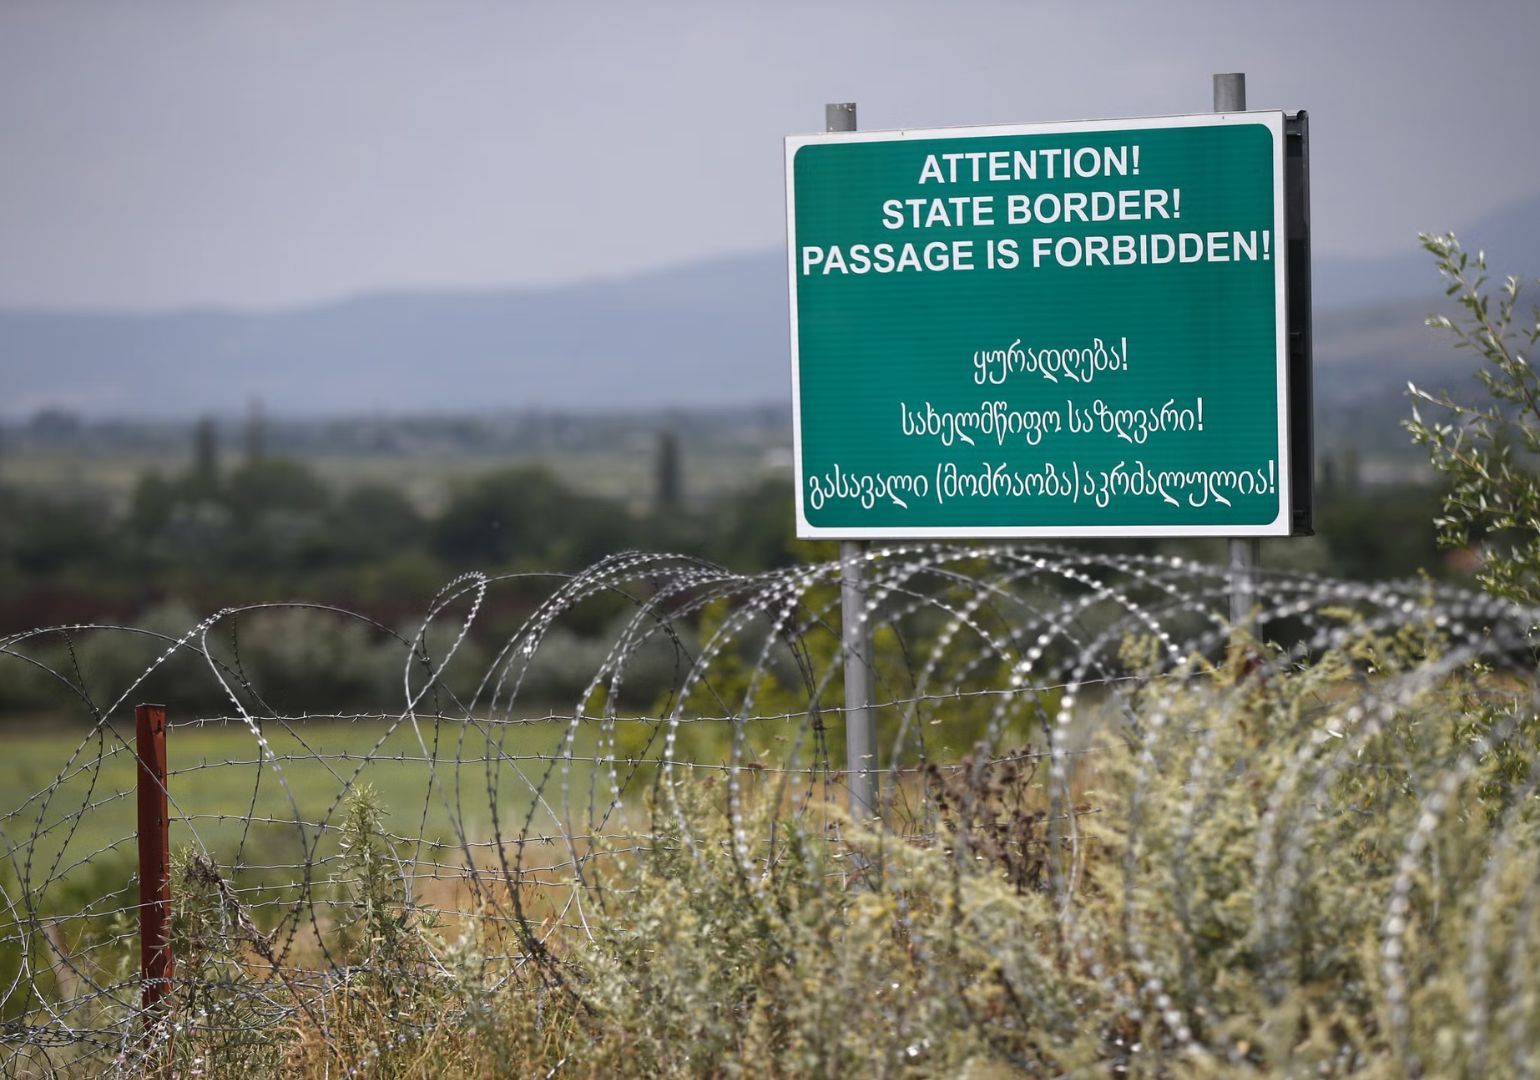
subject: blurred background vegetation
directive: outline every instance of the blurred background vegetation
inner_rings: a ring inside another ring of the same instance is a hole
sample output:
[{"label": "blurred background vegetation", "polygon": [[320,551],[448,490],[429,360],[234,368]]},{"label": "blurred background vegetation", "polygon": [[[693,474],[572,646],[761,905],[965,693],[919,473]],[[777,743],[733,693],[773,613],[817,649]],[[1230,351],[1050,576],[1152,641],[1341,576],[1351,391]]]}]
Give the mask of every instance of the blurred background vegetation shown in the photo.
[{"label": "blurred background vegetation", "polygon": [[[533,573],[524,587],[497,590],[495,606],[476,622],[480,648],[507,637],[557,583],[546,573],[575,571],[608,554],[631,549],[678,551],[750,572],[833,554],[833,547],[794,539],[787,418],[775,408],[621,414],[271,420],[254,404],[247,416],[178,422],[88,420],[52,409],[0,428],[0,633],[63,623],[116,622],[180,632],[224,605],[302,599],[331,603],[410,634],[442,583],[465,570]],[[1317,536],[1266,543],[1265,565],[1363,579],[1467,575],[1477,563],[1473,553],[1439,550],[1434,523],[1442,493],[1433,476],[1374,483],[1362,477],[1355,452],[1327,449],[1318,462]],[[396,667],[357,655],[350,664],[305,664],[307,685],[341,707],[400,677]],[[1121,548],[1220,559],[1222,541],[1123,541]],[[596,647],[617,612],[599,602],[577,630],[592,633]],[[31,696],[12,681],[0,690],[0,714],[26,710]],[[290,638],[301,630],[266,633],[272,647],[321,656]]]}]

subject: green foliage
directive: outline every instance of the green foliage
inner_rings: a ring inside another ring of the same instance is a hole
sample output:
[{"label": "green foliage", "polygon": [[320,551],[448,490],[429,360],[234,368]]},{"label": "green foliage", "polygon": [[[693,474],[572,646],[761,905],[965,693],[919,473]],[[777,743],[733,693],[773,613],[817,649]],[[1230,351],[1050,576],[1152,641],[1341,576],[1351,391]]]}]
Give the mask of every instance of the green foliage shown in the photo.
[{"label": "green foliage", "polygon": [[[293,607],[226,616],[210,633],[190,641],[135,688],[138,699],[172,700],[182,709],[218,715],[234,710],[225,688],[209,677],[210,660],[195,651],[205,646],[227,683],[244,705],[258,714],[397,709],[417,627],[404,623],[396,633],[329,611]],[[0,683],[0,712],[63,714],[95,720],[93,709],[105,709],[174,643],[198,625],[198,615],[179,603],[151,607],[139,621],[142,636],[87,629],[64,631],[29,641],[22,650],[68,680],[67,684],[43,668],[11,660]],[[439,686],[458,693],[473,687],[490,661],[479,641],[462,642]],[[414,683],[422,683],[428,664],[437,668],[459,631],[452,614],[432,626],[416,654]]]},{"label": "green foliage", "polygon": [[[1478,578],[1494,594],[1525,603],[1540,602],[1540,476],[1534,467],[1540,451],[1540,380],[1531,361],[1540,336],[1540,308],[1532,308],[1528,318],[1519,314],[1520,280],[1510,275],[1495,290],[1490,287],[1484,252],[1471,257],[1451,235],[1422,237],[1423,245],[1436,259],[1448,293],[1463,309],[1459,321],[1440,314],[1429,318],[1428,325],[1452,333],[1457,348],[1470,350],[1480,361],[1475,374],[1486,395],[1476,404],[1454,398],[1446,390],[1434,395],[1409,383],[1414,402],[1412,419],[1405,424],[1415,443],[1426,447],[1433,465],[1449,483],[1438,522],[1441,543],[1456,548],[1481,540],[1486,552]],[[1438,413],[1425,420],[1420,407],[1431,405]]]},{"label": "green foliage", "polygon": [[[1012,1048],[1042,1062],[1025,1030],[1001,1019],[1018,969],[1045,970],[1051,904],[987,872],[959,877],[942,848],[910,845],[853,828],[838,815],[775,821],[773,800],[756,799],[739,833],[723,812],[721,787],[709,781],[681,789],[679,808],[659,806],[645,845],[632,841],[607,853],[605,883],[616,900],[595,925],[593,942],[568,951],[584,1027],[567,1046],[569,1070],[580,1076],[839,1076],[960,1075],[960,1070],[1010,1062]],[[1035,1024],[1048,1015],[1065,1025],[1074,1012],[1061,991],[1024,1003]],[[743,838],[761,854],[745,867],[736,853]]]},{"label": "green foliage", "polygon": [[337,886],[344,916],[337,927],[345,961],[365,965],[389,990],[405,966],[419,959],[419,939],[411,926],[412,910],[408,905],[400,855],[383,827],[384,811],[372,787],[362,783],[351,792],[345,803],[337,865]]},{"label": "green foliage", "polygon": [[625,511],[603,500],[571,492],[544,468],[524,467],[490,474],[473,483],[457,495],[434,526],[433,545],[435,552],[450,564],[496,567],[518,562],[550,569],[578,569],[611,552],[618,525],[623,523]]},{"label": "green foliage", "polygon": [[756,487],[724,499],[709,512],[702,553],[732,568],[771,568],[837,557],[837,544],[830,541],[802,541],[795,538],[794,493],[791,482],[773,479],[761,481]]},{"label": "green foliage", "polygon": [[0,489],[0,560],[9,559],[23,576],[47,576],[74,565],[101,558],[107,547],[103,527],[107,518],[106,507],[89,498],[51,499]]},{"label": "green foliage", "polygon": [[[1407,578],[1439,564],[1439,547],[1435,528],[1431,523],[1439,515],[1443,497],[1437,489],[1409,486],[1362,489],[1350,493],[1320,492],[1316,509],[1317,537],[1327,546],[1332,573],[1357,581]],[[1275,569],[1278,564],[1270,551],[1263,564]]]},{"label": "green foliage", "polygon": [[[717,638],[734,609],[722,600],[703,609],[694,638],[715,648],[708,677],[695,682],[681,702],[670,684],[653,701],[651,715],[665,717],[677,710],[682,722],[679,736],[680,756],[698,762],[727,762],[736,736],[748,759],[766,765],[785,760],[795,745],[802,760],[842,768],[845,744],[844,697],[838,585],[832,582],[809,588],[790,625],[809,624],[795,646],[784,636],[767,643],[768,621],[761,617]],[[919,686],[915,652],[926,652],[944,619],[932,612],[932,625],[919,615],[920,629],[906,641],[893,626],[880,626],[873,635],[874,668],[878,673],[874,714],[878,746],[893,747],[901,724],[910,725],[898,767],[914,767],[929,759],[953,760],[993,733],[991,742],[1021,742],[1041,733],[1059,703],[1059,689],[1012,694],[1004,704],[993,694],[930,700],[937,687],[953,685],[971,678],[989,685],[1006,685],[1011,662],[999,657],[981,662],[976,650],[958,647],[937,658],[924,687]],[[652,733],[634,728],[622,733],[622,752],[637,755]],[[733,717],[758,717],[751,725],[734,724]]]}]

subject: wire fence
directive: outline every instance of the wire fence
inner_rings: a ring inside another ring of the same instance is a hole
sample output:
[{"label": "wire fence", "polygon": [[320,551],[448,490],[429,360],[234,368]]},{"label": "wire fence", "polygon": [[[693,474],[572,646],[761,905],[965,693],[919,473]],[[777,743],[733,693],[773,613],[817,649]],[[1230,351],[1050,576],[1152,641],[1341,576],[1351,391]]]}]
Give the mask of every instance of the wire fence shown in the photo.
[{"label": "wire fence", "polygon": [[[446,585],[410,633],[326,604],[261,604],[221,610],[183,629],[100,625],[53,626],[0,638],[0,685],[31,686],[30,722],[13,730],[0,816],[0,1056],[10,1073],[143,1071],[178,1031],[241,1033],[304,1024],[327,1033],[339,991],[373,971],[426,979],[449,963],[397,940],[407,912],[448,939],[471,932],[502,961],[500,979],[552,964],[553,936],[586,932],[612,881],[603,864],[631,856],[662,823],[689,838],[693,825],[678,792],[714,777],[747,879],[763,874],[767,839],[749,821],[766,801],[832,838],[846,828],[839,562],[746,576],[681,555],[622,554],[569,577],[467,574]],[[1233,581],[1225,570],[1174,558],[1069,551],[1050,547],[913,544],[871,551],[864,617],[872,627],[882,822],[909,843],[934,842],[947,815],[1009,771],[1033,777],[1048,852],[1040,887],[1071,907],[1086,854],[1086,823],[1107,808],[1086,790],[1084,763],[1107,753],[1108,739],[1138,746],[1125,829],[1139,831],[1139,790],[1171,765],[1161,740],[1186,739],[1184,802],[1161,829],[1190,836],[1214,791],[1238,782],[1203,751],[1228,725],[1256,722],[1245,694],[1226,692],[1199,731],[1181,705],[1213,683],[1262,685],[1374,635],[1424,635],[1424,659],[1395,671],[1366,660],[1321,697],[1308,719],[1269,716],[1264,722],[1309,726],[1309,747],[1261,799],[1253,862],[1267,884],[1259,925],[1279,939],[1296,932],[1290,913],[1312,854],[1299,819],[1346,770],[1374,767],[1354,753],[1427,690],[1475,664],[1500,673],[1513,720],[1470,750],[1470,761],[1511,737],[1533,709],[1534,611],[1431,583],[1365,584],[1276,572],[1256,576],[1254,636],[1225,620]],[[135,709],[148,699],[164,703],[164,772],[146,774]],[[1453,780],[1476,767],[1456,755],[1413,785],[1433,818],[1448,812]],[[165,879],[145,881],[145,794],[165,806]],[[549,595],[514,622],[498,596],[550,581]],[[437,1021],[403,1013],[393,1025],[406,1042]],[[148,941],[142,920],[159,903],[167,924]],[[1401,980],[1388,934],[1385,979]],[[972,843],[988,844],[990,824],[974,821]],[[372,676],[349,677],[366,653]],[[847,888],[854,861],[829,887]]]}]

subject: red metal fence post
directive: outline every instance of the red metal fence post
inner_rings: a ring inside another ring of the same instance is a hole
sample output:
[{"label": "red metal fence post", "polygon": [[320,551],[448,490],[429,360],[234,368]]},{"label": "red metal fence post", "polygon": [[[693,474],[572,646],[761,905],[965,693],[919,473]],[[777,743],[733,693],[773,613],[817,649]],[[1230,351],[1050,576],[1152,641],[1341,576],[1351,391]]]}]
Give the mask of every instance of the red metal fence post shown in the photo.
[{"label": "red metal fence post", "polygon": [[147,1029],[159,1021],[158,1006],[171,990],[173,971],[170,931],[171,900],[170,885],[169,820],[167,786],[166,707],[146,704],[136,707],[138,843],[140,887],[140,915],[142,1002]]}]

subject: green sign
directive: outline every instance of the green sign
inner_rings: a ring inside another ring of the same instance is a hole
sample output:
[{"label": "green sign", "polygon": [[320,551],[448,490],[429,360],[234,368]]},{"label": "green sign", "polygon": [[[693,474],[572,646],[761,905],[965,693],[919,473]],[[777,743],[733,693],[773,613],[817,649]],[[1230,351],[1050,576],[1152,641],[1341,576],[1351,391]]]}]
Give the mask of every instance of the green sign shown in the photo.
[{"label": "green sign", "polygon": [[1282,113],[1261,112],[1047,125],[796,136],[787,139],[788,242],[799,535],[807,537],[1056,537],[1289,534],[1289,504]]}]

